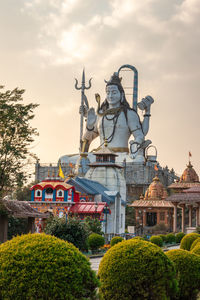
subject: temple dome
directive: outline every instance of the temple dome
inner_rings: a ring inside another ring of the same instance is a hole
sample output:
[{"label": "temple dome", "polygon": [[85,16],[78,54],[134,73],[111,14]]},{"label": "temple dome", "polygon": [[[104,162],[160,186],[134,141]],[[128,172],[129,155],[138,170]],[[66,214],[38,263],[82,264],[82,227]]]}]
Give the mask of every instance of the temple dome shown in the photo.
[{"label": "temple dome", "polygon": [[180,182],[186,182],[188,183],[199,182],[199,178],[190,161],[189,160],[189,164],[188,164],[186,169],[184,171],[180,179]]},{"label": "temple dome", "polygon": [[168,197],[167,191],[162,183],[161,183],[159,178],[157,177],[159,176],[155,176],[153,179],[153,182],[151,183],[146,191],[145,195],[144,200],[161,200],[166,199],[167,195]]}]

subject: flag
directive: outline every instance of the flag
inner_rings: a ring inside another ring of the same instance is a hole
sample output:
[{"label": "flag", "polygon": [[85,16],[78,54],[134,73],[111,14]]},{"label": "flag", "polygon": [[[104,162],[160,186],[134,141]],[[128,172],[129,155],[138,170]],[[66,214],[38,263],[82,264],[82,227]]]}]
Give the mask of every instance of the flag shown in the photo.
[{"label": "flag", "polygon": [[157,171],[158,171],[158,168],[156,164],[154,166],[154,170]]},{"label": "flag", "polygon": [[189,152],[189,157],[193,156],[192,155],[190,151]]},{"label": "flag", "polygon": [[69,163],[69,167],[72,168],[74,167],[72,163]]},{"label": "flag", "polygon": [[65,177],[60,164],[59,162],[59,171],[58,175],[62,178],[64,179]]}]

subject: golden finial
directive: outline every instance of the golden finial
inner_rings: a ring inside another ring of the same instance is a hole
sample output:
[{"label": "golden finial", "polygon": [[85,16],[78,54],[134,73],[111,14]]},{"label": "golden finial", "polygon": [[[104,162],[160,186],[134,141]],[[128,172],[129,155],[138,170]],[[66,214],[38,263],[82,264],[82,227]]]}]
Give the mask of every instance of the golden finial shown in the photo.
[{"label": "golden finial", "polygon": [[104,144],[105,148],[106,147],[108,146],[108,142],[107,139],[105,139]]}]

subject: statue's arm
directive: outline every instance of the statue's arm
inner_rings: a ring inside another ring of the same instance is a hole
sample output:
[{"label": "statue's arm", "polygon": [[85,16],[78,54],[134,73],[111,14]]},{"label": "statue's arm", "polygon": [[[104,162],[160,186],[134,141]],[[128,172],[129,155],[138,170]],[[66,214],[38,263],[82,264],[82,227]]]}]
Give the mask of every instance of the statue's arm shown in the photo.
[{"label": "statue's arm", "polygon": [[142,126],[140,122],[139,117],[136,112],[132,110],[128,110],[127,112],[128,126],[131,133],[134,137],[134,142],[141,144],[144,140],[144,134],[142,128]]},{"label": "statue's arm", "polygon": [[89,146],[94,139],[98,136],[99,136],[99,134],[97,126],[97,117],[93,108],[92,108],[88,110],[87,116],[87,120],[86,129],[82,139],[83,141],[83,147],[82,152],[88,152],[89,148]]}]

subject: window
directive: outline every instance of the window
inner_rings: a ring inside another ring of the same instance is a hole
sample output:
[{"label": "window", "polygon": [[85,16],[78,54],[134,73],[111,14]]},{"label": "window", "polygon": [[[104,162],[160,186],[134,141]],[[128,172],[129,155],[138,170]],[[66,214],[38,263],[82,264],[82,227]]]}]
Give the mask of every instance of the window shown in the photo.
[{"label": "window", "polygon": [[40,190],[36,190],[35,193],[36,198],[37,197],[41,197],[41,191]]},{"label": "window", "polygon": [[64,195],[64,194],[63,190],[58,190],[57,193],[58,198],[59,197],[63,197]]},{"label": "window", "polygon": [[53,194],[53,189],[51,188],[47,188],[46,190],[46,194]]}]

